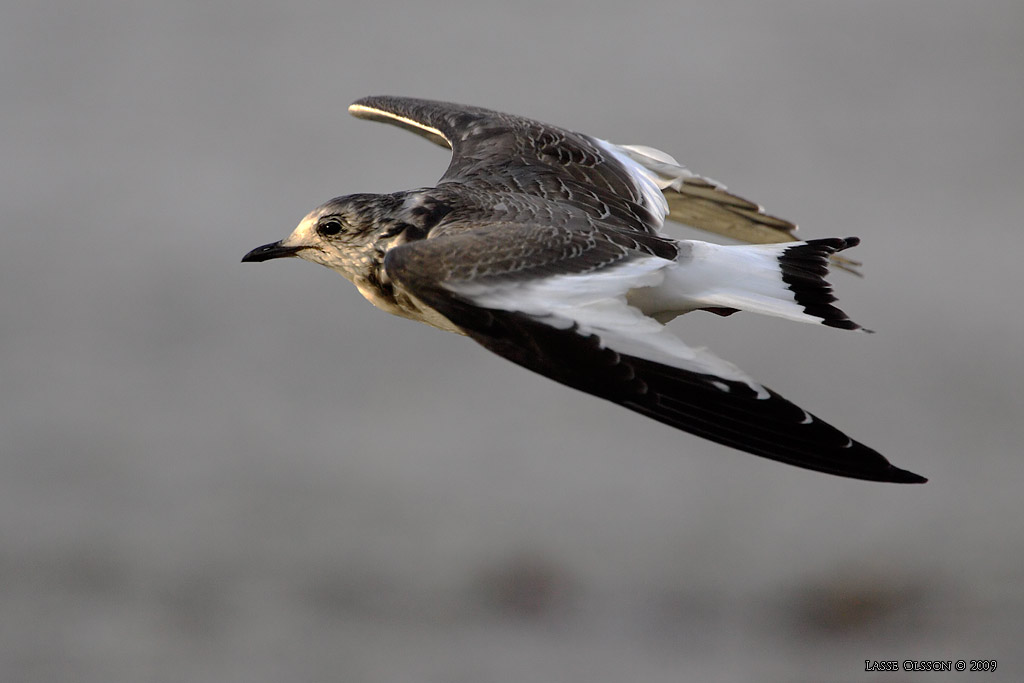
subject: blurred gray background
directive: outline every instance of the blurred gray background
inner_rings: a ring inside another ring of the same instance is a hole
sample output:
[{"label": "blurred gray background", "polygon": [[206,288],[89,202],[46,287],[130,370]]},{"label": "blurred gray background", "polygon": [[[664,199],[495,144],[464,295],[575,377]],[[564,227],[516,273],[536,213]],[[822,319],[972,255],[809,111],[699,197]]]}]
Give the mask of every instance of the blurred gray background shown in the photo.
[{"label": "blurred gray background", "polygon": [[[7,4],[0,14],[2,248],[0,252],[0,665],[4,681],[475,681],[935,680],[936,674],[865,674],[864,659],[998,658],[995,675],[941,674],[943,680],[1021,680],[1024,631],[1024,419],[1020,258],[1024,245],[1024,4],[1009,2],[424,3],[104,2]],[[690,316],[674,323],[684,340],[704,345],[932,482],[916,487],[850,481],[792,468],[710,444],[530,374],[459,338],[376,311],[335,273],[300,261],[240,265],[247,249],[285,236],[308,210],[334,195],[432,185],[448,163],[448,153],[400,130],[349,118],[345,106],[359,96],[382,93],[449,99],[515,112],[620,142],[656,146],[801,226],[805,237],[860,235],[865,278],[833,275],[846,311],[879,334],[856,335],[753,316]]]}]

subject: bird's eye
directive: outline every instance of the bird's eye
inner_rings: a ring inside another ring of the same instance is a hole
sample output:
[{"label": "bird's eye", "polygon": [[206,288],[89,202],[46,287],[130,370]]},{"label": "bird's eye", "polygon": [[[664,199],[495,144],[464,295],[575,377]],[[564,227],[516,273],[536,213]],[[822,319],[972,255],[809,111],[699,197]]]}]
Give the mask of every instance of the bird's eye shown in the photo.
[{"label": "bird's eye", "polygon": [[324,219],[318,224],[318,231],[321,235],[328,236],[333,236],[339,234],[343,229],[343,225],[340,219],[332,217]]}]

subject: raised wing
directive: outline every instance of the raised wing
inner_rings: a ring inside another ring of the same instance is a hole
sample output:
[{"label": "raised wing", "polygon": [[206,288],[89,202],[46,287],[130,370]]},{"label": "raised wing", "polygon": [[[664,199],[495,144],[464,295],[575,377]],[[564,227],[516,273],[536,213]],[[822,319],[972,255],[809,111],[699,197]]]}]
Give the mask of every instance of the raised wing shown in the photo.
[{"label": "raised wing", "polygon": [[672,255],[658,252],[660,242],[630,244],[630,233],[560,229],[544,225],[497,224],[405,244],[386,253],[385,270],[397,288],[434,310],[485,347],[507,359],[564,384],[611,401],[666,424],[740,450],[812,470],[861,479],[907,483],[924,482],[918,475],[896,468],[880,455],[756,382],[739,369],[705,351],[689,348],[659,323],[626,304],[625,293],[632,288],[656,285]]},{"label": "raised wing", "polygon": [[452,161],[439,183],[454,182],[478,188],[525,193],[582,208],[595,217],[606,218],[634,230],[656,233],[669,209],[660,188],[630,159],[615,147],[594,138],[529,119],[476,107],[426,100],[376,95],[358,100],[348,108],[357,117],[390,123],[414,132],[438,144],[453,149]]},{"label": "raised wing", "polygon": [[[428,100],[375,95],[357,100],[348,109],[356,117],[389,123],[411,131],[453,151],[452,162],[440,182],[458,182],[497,192],[518,191],[582,208],[592,215],[638,231],[658,232],[665,218],[741,241],[756,243],[793,242],[796,224],[766,213],[762,207],[727,191],[724,185],[692,173],[664,152],[647,147],[616,144],[525,118],[477,107]],[[838,266],[854,273],[857,262],[841,257],[832,257]]]}]

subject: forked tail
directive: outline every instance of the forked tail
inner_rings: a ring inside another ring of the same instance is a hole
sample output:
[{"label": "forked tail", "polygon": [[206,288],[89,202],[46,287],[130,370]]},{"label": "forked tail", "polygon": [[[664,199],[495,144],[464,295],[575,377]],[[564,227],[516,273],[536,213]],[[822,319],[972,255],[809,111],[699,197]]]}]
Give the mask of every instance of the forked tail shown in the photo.
[{"label": "forked tail", "polygon": [[699,309],[725,314],[741,310],[850,330],[863,329],[832,303],[837,300],[827,279],[830,255],[859,244],[858,237],[820,239],[803,242],[755,245],[719,245],[698,241],[679,241],[680,254],[675,264],[667,269],[665,279],[658,286],[630,293],[630,302],[648,314],[664,322],[680,314]]}]

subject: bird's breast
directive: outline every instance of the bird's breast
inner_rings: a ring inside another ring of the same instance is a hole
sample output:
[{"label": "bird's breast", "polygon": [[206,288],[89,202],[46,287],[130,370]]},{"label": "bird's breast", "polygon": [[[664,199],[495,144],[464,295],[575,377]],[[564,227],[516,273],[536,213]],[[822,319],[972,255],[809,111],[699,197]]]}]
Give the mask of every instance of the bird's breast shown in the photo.
[{"label": "bird's breast", "polygon": [[376,307],[391,314],[424,323],[439,329],[464,335],[463,331],[434,309],[401,288],[393,286],[390,282],[384,283],[377,279],[361,278],[355,281],[356,287],[363,296]]}]

